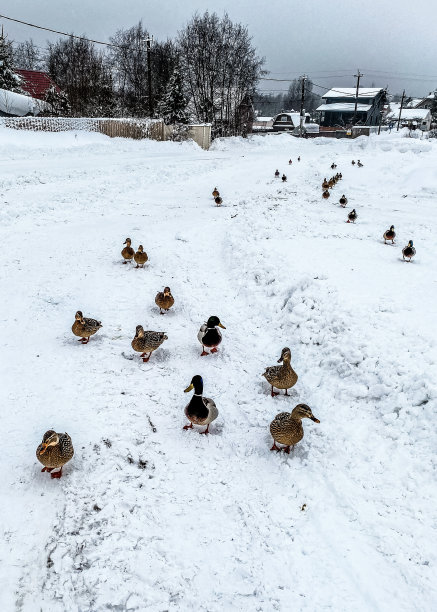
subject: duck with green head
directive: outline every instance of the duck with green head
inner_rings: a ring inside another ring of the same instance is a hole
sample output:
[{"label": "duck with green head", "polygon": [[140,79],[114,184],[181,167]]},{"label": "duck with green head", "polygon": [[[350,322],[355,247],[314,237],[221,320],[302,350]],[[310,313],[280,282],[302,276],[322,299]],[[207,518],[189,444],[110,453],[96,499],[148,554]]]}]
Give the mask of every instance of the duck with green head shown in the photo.
[{"label": "duck with green head", "polygon": [[413,245],[413,241],[409,239],[408,245],[402,249],[403,259],[406,260],[411,261],[415,254],[416,254],[416,250]]},{"label": "duck with green head", "polygon": [[203,397],[203,380],[201,376],[197,375],[192,378],[190,385],[186,388],[184,392],[189,392],[194,389],[194,393],[192,398],[188,405],[185,408],[185,414],[191,424],[183,426],[185,430],[193,428],[193,424],[202,426],[206,426],[206,430],[200,433],[205,434],[209,433],[209,424],[216,419],[218,415],[218,411],[215,402],[210,398]]},{"label": "duck with green head", "polygon": [[217,348],[223,339],[218,327],[225,329],[227,328],[222,324],[217,316],[210,316],[207,322],[201,326],[197,336],[199,341],[202,345],[203,349],[201,356],[209,355],[205,348],[209,348],[211,353],[215,353],[219,350]]}]

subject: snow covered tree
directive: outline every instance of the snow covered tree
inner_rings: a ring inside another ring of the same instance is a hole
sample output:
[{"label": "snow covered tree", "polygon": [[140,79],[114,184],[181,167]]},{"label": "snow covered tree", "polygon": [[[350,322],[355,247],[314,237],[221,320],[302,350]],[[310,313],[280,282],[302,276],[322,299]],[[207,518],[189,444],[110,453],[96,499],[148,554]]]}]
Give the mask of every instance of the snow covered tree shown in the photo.
[{"label": "snow covered tree", "polygon": [[187,110],[187,105],[188,101],[184,92],[183,79],[178,64],[174,69],[166,87],[162,98],[158,104],[157,111],[157,117],[162,118],[167,125],[174,124],[187,124],[189,120]]},{"label": "snow covered tree", "polygon": [[59,90],[53,85],[51,85],[45,94],[45,102],[50,105],[50,111],[42,113],[44,114],[48,114],[52,116],[68,116],[71,112],[71,107],[69,103],[68,99],[65,93]]},{"label": "snow covered tree", "polygon": [[20,77],[13,71],[13,60],[12,47],[10,43],[4,35],[0,34],[0,89],[21,93],[23,93],[20,87]]}]

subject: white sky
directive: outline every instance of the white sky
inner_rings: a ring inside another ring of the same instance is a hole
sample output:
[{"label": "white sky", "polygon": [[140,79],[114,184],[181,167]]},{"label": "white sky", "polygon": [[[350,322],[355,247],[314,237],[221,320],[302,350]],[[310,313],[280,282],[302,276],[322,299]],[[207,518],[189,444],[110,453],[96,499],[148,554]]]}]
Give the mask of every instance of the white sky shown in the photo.
[{"label": "white sky", "polygon": [[[433,0],[381,0],[367,3],[356,0],[306,0],[293,3],[289,0],[250,0],[216,0],[212,1],[190,0],[123,0],[39,0],[3,0],[0,9],[2,14],[33,23],[106,41],[119,27],[130,27],[142,19],[145,26],[158,39],[173,38],[189,19],[195,10],[202,12],[207,9],[221,14],[226,10],[231,19],[247,25],[260,55],[266,58],[266,67],[274,78],[293,78],[305,72],[317,83],[329,87],[354,85],[353,75],[358,67],[364,73],[363,86],[388,86],[392,93],[400,92],[405,86],[408,96],[422,96],[437,87],[437,2]],[[47,39],[54,40],[54,35],[1,19],[9,38],[19,41],[32,37],[37,44],[44,44]],[[262,89],[275,90],[286,88],[288,84],[267,82],[262,83]]]}]

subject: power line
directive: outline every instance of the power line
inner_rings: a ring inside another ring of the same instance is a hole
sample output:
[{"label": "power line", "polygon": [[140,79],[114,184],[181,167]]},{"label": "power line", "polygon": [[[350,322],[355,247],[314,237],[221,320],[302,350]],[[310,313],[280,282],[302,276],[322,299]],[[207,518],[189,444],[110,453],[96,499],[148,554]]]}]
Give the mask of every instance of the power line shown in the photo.
[{"label": "power line", "polygon": [[110,43],[94,40],[68,33],[37,25],[33,24],[13,18],[8,17],[0,14],[0,18],[6,19],[10,21],[16,22],[27,26],[47,31],[65,36],[98,44],[118,48],[126,48],[126,46],[118,45]]}]

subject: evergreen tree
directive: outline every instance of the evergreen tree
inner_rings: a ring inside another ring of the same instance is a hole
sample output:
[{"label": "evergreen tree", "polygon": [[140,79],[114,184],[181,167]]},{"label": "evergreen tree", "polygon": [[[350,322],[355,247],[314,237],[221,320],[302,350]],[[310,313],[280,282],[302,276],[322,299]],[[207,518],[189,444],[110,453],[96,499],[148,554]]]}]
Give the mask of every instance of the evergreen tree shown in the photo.
[{"label": "evergreen tree", "polygon": [[179,66],[176,66],[168,82],[161,100],[158,104],[157,111],[157,116],[163,119],[166,124],[187,124],[189,120],[187,109],[187,97],[185,96],[183,82],[181,72]]},{"label": "evergreen tree", "polygon": [[65,93],[57,90],[57,88],[52,84],[47,90],[45,94],[45,102],[50,106],[50,110],[40,114],[55,116],[68,116],[71,112],[71,107],[67,97]]},{"label": "evergreen tree", "polygon": [[11,44],[9,43],[4,35],[0,34],[0,89],[3,89],[19,93],[23,93],[20,87],[20,77],[14,73],[13,66],[13,57]]}]

